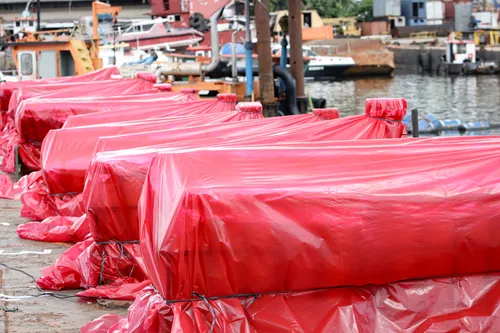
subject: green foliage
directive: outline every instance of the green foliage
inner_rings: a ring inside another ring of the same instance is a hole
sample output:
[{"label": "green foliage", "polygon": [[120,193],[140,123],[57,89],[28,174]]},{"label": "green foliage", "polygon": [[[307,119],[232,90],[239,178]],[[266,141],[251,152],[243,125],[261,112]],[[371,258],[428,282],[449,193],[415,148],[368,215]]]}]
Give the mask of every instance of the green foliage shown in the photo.
[{"label": "green foliage", "polygon": [[[360,16],[362,20],[363,18],[368,21],[372,18],[372,14],[373,0],[302,0],[303,5],[303,9],[313,9],[318,11],[319,15],[325,18],[349,17]],[[270,0],[271,11],[274,11],[287,9],[288,0]]]}]

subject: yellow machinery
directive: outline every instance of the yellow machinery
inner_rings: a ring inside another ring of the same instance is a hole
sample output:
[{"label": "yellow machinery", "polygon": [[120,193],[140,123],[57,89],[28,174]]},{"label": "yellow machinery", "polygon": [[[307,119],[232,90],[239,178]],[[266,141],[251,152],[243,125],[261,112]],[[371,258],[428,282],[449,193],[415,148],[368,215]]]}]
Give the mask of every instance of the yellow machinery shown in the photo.
[{"label": "yellow machinery", "polygon": [[427,32],[426,31],[422,32],[410,33],[410,36],[408,36],[412,39],[436,39],[437,37],[436,32]]},{"label": "yellow machinery", "polygon": [[78,26],[73,29],[65,29],[49,31],[43,31],[33,32],[23,31],[23,36],[15,41],[2,44],[7,47],[10,47],[20,80],[27,80],[74,75],[82,75],[93,71],[102,68],[102,61],[99,57],[99,52],[98,15],[106,13],[116,16],[121,11],[121,7],[111,6],[105,3],[96,1],[92,3],[94,36],[92,40],[84,40],[81,30]]},{"label": "yellow machinery", "polygon": [[500,44],[499,37],[499,31],[497,30],[476,30],[478,31],[474,31],[474,41],[477,46],[482,45],[487,45],[492,46]]},{"label": "yellow machinery", "polygon": [[348,36],[361,36],[361,28],[358,23],[356,17],[346,17],[344,18],[324,18],[323,20],[324,24],[336,28],[337,31],[341,30],[343,35]]}]

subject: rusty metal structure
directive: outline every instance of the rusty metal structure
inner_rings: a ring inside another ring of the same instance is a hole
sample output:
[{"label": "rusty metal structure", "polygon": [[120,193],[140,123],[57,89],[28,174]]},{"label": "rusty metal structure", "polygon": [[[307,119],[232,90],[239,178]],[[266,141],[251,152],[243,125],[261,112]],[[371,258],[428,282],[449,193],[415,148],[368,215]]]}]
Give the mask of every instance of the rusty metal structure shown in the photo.
[{"label": "rusty metal structure", "polygon": [[304,78],[304,66],[302,44],[302,19],[301,8],[302,4],[301,0],[288,0],[289,20],[290,51],[290,66],[292,75],[295,77],[296,83],[296,89],[297,101],[300,113],[307,113],[307,98],[305,97]]},{"label": "rusty metal structure", "polygon": [[269,25],[269,0],[257,0],[254,2],[255,10],[255,20],[257,32],[257,50],[259,59],[258,63],[259,69],[259,77],[261,101],[263,105],[263,109],[265,117],[276,116],[277,106],[275,99],[273,69],[271,46],[271,37]]}]

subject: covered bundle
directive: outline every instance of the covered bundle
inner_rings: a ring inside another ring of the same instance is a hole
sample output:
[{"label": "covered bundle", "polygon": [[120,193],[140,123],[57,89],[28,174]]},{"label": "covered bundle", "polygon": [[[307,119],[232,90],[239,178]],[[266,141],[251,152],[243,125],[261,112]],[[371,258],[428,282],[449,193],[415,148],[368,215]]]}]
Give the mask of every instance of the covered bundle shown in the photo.
[{"label": "covered bundle", "polygon": [[[120,135],[133,133],[148,132],[168,128],[173,129],[213,123],[222,123],[236,120],[259,119],[263,117],[260,112],[252,113],[236,111],[230,112],[214,112],[217,110],[211,109],[210,114],[179,117],[170,117],[147,119],[140,121],[109,123],[82,127],[66,128],[58,130],[50,131],[42,145],[42,162],[44,177],[47,183],[50,193],[82,192],[84,183],[84,177],[91,160],[97,140],[102,136]],[[225,105],[215,102],[221,109],[225,109]],[[189,103],[179,107],[190,108]]]},{"label": "covered bundle", "polygon": [[[0,141],[0,149],[4,156],[1,166],[2,170],[6,172],[14,172],[14,147],[23,142],[19,136],[14,125],[15,120],[18,107],[22,110],[22,104],[31,98],[73,98],[84,95],[88,97],[93,96],[129,95],[145,93],[154,91],[152,82],[139,79],[128,80],[121,79],[96,82],[67,83],[40,85],[21,87],[14,91],[10,99],[8,112],[5,118],[6,121]],[[35,170],[39,169],[39,151],[40,143],[35,141],[28,145],[23,145],[20,154],[24,162],[30,169]],[[38,126],[38,124],[30,124],[26,127],[29,128],[33,125]],[[20,121],[19,116],[16,120]]]},{"label": "covered bundle", "polygon": [[138,79],[114,79],[105,81],[95,82],[59,83],[42,85],[28,86],[26,87],[22,86],[14,91],[10,99],[8,108],[9,116],[13,117],[16,110],[20,103],[25,100],[31,98],[74,98],[78,96],[102,96],[125,95],[138,94],[156,91],[153,88],[154,83],[146,80]]},{"label": "covered bundle", "polygon": [[[21,196],[23,207],[21,212],[22,216],[37,220],[42,220],[50,216],[59,215],[80,216],[82,211],[79,199],[72,196],[82,191],[84,186],[84,177],[92,156],[95,144],[101,135],[121,134],[152,131],[167,128],[174,128],[204,124],[228,122],[251,119],[263,118],[261,112],[253,112],[225,111],[228,103],[222,103],[212,100],[213,108],[207,108],[203,110],[214,113],[177,117],[167,117],[150,119],[134,122],[110,123],[85,127],[78,127],[51,131],[45,140],[42,148],[43,156],[43,170],[45,183]],[[186,110],[190,106],[189,102],[185,106],[178,105]],[[218,110],[226,112],[216,112]]]},{"label": "covered bundle", "polygon": [[101,81],[110,79],[112,75],[120,74],[117,67],[110,67],[79,76],[73,76],[53,78],[46,79],[22,81],[14,82],[4,82],[0,83],[0,111],[7,111],[10,99],[13,92],[21,87],[58,83],[64,83],[94,81]]},{"label": "covered bundle", "polygon": [[149,94],[114,96],[107,98],[103,97],[79,99],[31,99],[21,102],[16,113],[15,123],[17,132],[19,135],[19,154],[24,164],[31,170],[38,170],[41,168],[40,161],[40,151],[41,143],[47,134],[49,130],[61,128],[65,122],[69,115],[73,115],[90,113],[109,110],[126,110],[123,112],[134,112],[139,116],[144,109],[151,106],[153,109],[161,109],[176,101],[187,101],[197,98],[195,94],[174,93],[168,92],[159,92],[153,94]]},{"label": "covered bundle", "polygon": [[[91,233],[96,242],[92,249],[84,252],[79,257],[81,261],[94,262],[96,257],[93,253],[99,253],[103,248],[105,252],[112,246],[125,249],[127,253],[139,254],[137,242],[139,238],[137,215],[137,204],[146,173],[151,160],[159,151],[191,147],[205,147],[219,144],[274,144],[290,141],[316,141],[355,138],[359,135],[363,138],[368,132],[375,135],[385,133],[385,131],[353,131],[350,127],[355,126],[356,122],[363,122],[364,117],[351,117],[330,122],[326,121],[316,122],[325,119],[312,115],[300,115],[302,116],[283,117],[243,123],[235,123],[233,127],[226,125],[216,125],[187,128],[178,130],[164,131],[157,137],[155,132],[105,138],[101,138],[102,145],[96,145],[98,151],[119,149],[119,143],[126,147],[142,145],[147,141],[156,143],[163,142],[163,145],[98,154],[88,171],[84,195]],[[68,288],[65,278],[58,274],[58,266],[64,265],[66,254],[63,254],[55,266],[45,269],[38,282],[46,288]],[[102,267],[105,275],[110,276],[117,276],[121,273],[115,269],[114,262],[119,259],[110,255]],[[85,277],[81,285],[89,284],[88,278],[94,275],[94,284],[100,275],[100,271],[86,268],[73,274]],[[90,290],[81,295],[99,297],[114,297],[113,293],[101,289],[97,290]],[[134,267],[143,267],[141,256],[131,255],[128,270]],[[381,120],[374,120],[372,127],[379,127]],[[101,267],[94,263],[88,267]],[[373,136],[370,138],[383,138],[384,136]],[[402,126],[399,136],[405,131]],[[128,137],[136,136],[133,141]],[[389,128],[395,124],[388,123]],[[112,142],[107,146],[106,141]]]},{"label": "covered bundle", "polygon": [[[16,128],[22,140],[29,140],[42,141],[49,130],[63,127],[67,118],[71,116],[80,115],[117,110],[141,115],[141,110],[147,112],[148,109],[166,107],[171,103],[178,101],[183,102],[193,100],[197,98],[196,94],[188,93],[157,92],[137,95],[121,95],[105,97],[104,96],[80,98],[58,98],[52,99],[38,98],[25,100],[19,105],[15,115]],[[116,121],[127,121],[126,120],[114,120]],[[142,119],[150,117],[145,116]]]},{"label": "covered bundle", "polygon": [[[500,298],[500,282],[498,273],[403,282],[363,287],[338,287],[326,286],[313,290],[302,287],[323,282],[344,285],[362,284],[378,275],[384,280],[396,280],[412,271],[418,275],[454,275],[467,270],[497,270],[495,259],[499,247],[494,222],[498,208],[498,177],[490,173],[500,148],[500,138],[434,138],[391,141],[353,141],[318,143],[293,143],[279,147],[253,147],[209,148],[160,153],[151,166],[141,202],[141,246],[145,264],[155,288],[146,288],[137,298],[125,319],[105,316],[82,328],[83,333],[98,327],[104,332],[128,332],[128,328],[135,327],[134,332],[234,332],[289,332],[292,327],[302,332],[358,331],[363,332],[420,332],[430,330],[453,331],[463,329],[470,331],[496,330],[500,325],[496,315]],[[168,296],[185,289],[190,290],[170,303]],[[419,209],[427,201],[434,209]],[[478,214],[477,206],[488,210]],[[188,286],[179,283],[183,275]],[[333,267],[335,274],[326,274]]]},{"label": "covered bundle", "polygon": [[111,108],[107,109],[102,112],[82,115],[70,116],[66,121],[63,128],[88,126],[106,123],[129,121],[134,121],[149,118],[154,118],[170,116],[182,116],[217,112],[234,111],[236,106],[236,94],[221,94],[217,95],[216,101],[211,99],[203,100],[195,100],[196,94],[190,91],[182,94],[188,97],[189,103],[184,103],[188,101],[173,102],[150,105],[142,103],[126,108],[115,109]]},{"label": "covered bundle", "polygon": [[207,297],[303,291],[337,286],[379,284],[408,279],[486,272],[500,270],[500,264],[496,259],[500,253],[500,226],[497,222],[500,205],[500,171],[494,171],[500,151],[500,141],[491,139],[464,141],[453,139],[451,145],[444,138],[415,140],[362,140],[303,148],[298,144],[288,147],[226,148],[206,148],[158,154],[150,167],[140,203],[141,251],[152,283],[166,300],[190,299],[199,294]]}]

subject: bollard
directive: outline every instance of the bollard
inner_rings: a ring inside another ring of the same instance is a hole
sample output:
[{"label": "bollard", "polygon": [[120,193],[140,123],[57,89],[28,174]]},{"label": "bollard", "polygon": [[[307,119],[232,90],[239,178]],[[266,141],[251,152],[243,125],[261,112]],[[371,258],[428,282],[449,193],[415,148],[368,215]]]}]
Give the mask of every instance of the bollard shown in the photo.
[{"label": "bollard", "polygon": [[418,116],[418,111],[417,109],[413,109],[412,111],[411,109],[412,121],[412,136],[415,137],[419,137],[419,126],[418,121],[419,123]]}]

